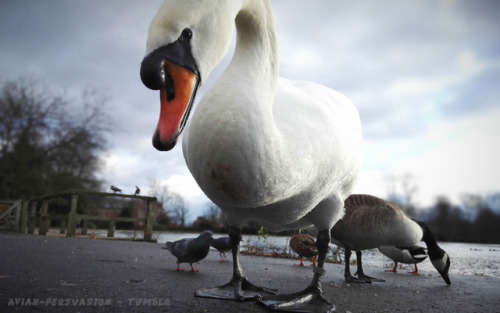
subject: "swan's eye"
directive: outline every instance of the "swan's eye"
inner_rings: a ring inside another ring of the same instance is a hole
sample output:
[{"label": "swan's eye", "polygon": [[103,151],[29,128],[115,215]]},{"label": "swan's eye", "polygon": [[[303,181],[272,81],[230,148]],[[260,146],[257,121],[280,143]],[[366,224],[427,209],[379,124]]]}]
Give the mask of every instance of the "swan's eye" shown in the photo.
[{"label": "swan's eye", "polygon": [[191,29],[187,28],[186,28],[182,31],[180,39],[184,41],[189,41],[192,37],[193,34],[192,33]]}]

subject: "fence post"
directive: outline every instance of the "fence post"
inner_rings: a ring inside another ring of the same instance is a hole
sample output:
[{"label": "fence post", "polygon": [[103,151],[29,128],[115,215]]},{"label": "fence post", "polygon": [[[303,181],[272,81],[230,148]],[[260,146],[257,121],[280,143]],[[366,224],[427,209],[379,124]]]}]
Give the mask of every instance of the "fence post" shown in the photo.
[{"label": "fence post", "polygon": [[76,229],[76,212],[78,200],[78,195],[74,194],[71,197],[71,207],[70,212],[68,215],[68,221],[66,237],[68,238],[73,237],[75,237]]},{"label": "fence post", "polygon": [[147,212],[145,221],[144,232],[144,241],[151,241],[152,239],[152,205],[151,201],[148,200],[147,203]]},{"label": "fence post", "polygon": [[62,218],[60,226],[60,230],[59,232],[60,234],[64,234],[66,231],[66,221],[67,220],[63,219]]},{"label": "fence post", "polygon": [[19,233],[24,234],[26,233],[28,216],[28,207],[30,202],[28,201],[23,201],[21,213],[21,220],[20,224]]},{"label": "fence post", "polygon": [[108,226],[108,232],[107,237],[112,237],[110,238],[114,237],[114,234],[115,222],[114,220],[110,220]]},{"label": "fence post", "polygon": [[15,229],[18,233],[19,231],[21,215],[22,202],[20,201],[18,201],[18,203],[16,207],[15,218],[15,223],[14,221]]},{"label": "fence post", "polygon": [[38,203],[36,201],[32,201],[31,204],[30,212],[28,218],[28,234],[34,234],[34,232],[36,225],[36,208]]},{"label": "fence post", "polygon": [[82,226],[81,235],[87,235],[88,225],[88,220],[86,219],[85,218],[82,222]]},{"label": "fence post", "polygon": [[47,199],[45,199],[42,204],[40,221],[39,230],[39,235],[46,235],[48,228],[49,225],[48,224],[49,221],[48,216],[48,205],[49,203]]}]

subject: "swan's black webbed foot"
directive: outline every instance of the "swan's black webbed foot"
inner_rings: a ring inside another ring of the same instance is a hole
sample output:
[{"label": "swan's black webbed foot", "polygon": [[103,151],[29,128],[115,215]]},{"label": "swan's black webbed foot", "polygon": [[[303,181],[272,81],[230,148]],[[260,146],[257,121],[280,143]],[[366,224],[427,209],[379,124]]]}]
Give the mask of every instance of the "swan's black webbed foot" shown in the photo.
[{"label": "swan's black webbed foot", "polygon": [[269,296],[276,295],[276,290],[258,286],[254,285],[245,278],[233,278],[229,283],[216,287],[208,288],[196,291],[195,295],[198,297],[215,298],[220,299],[240,301],[253,300],[257,299],[263,296]]},{"label": "swan's black webbed foot", "polygon": [[327,272],[323,268],[330,240],[330,230],[324,230],[319,232],[316,243],[318,250],[318,266],[313,269],[314,275],[311,284],[304,290],[297,293],[264,297],[258,300],[260,304],[264,305],[267,309],[276,311],[297,312],[334,312],[336,309],[335,305],[324,298],[320,282],[321,277]]},{"label": "swan's black webbed foot", "polygon": [[241,229],[232,226],[229,230],[229,237],[231,238],[233,261],[233,276],[230,282],[224,285],[204,289],[196,291],[195,296],[201,297],[240,301],[251,300],[264,296],[276,295],[276,290],[257,286],[248,281],[243,273],[239,260],[240,254],[239,250],[240,244],[239,244],[242,239],[241,234]]},{"label": "swan's black webbed foot", "polygon": [[267,309],[275,311],[298,312],[333,312],[336,310],[336,306],[323,297],[323,294],[319,282],[317,285],[312,285],[302,291],[295,293],[264,297],[258,300],[260,304],[266,307]]}]

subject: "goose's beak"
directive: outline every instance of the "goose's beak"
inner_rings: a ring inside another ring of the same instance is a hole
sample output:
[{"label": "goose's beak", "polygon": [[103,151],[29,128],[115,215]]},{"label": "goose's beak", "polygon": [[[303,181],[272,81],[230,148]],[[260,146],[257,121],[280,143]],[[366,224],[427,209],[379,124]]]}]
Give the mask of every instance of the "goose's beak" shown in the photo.
[{"label": "goose's beak", "polygon": [[172,149],[176,145],[177,141],[185,126],[195,98],[196,92],[200,82],[197,68],[191,54],[189,46],[185,46],[176,42],[176,43],[157,49],[145,57],[141,65],[141,78],[143,82],[149,89],[160,90],[160,101],[161,105],[160,114],[157,126],[152,139],[154,147],[161,151],[167,151]]},{"label": "goose's beak", "polygon": [[448,286],[449,284],[450,286],[451,282],[449,278],[448,273],[440,273],[442,277]]}]

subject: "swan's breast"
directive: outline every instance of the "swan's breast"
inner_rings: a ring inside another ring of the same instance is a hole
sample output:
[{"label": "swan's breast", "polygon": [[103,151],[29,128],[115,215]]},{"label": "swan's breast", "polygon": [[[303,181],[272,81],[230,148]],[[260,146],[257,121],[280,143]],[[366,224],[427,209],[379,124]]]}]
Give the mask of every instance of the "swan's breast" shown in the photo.
[{"label": "swan's breast", "polygon": [[[184,154],[189,168],[201,188],[213,202],[230,210],[254,208],[254,216],[269,216],[270,211],[288,221],[301,218],[323,199],[333,194],[347,197],[352,189],[359,166],[360,142],[361,136],[359,118],[353,104],[343,96],[325,87],[308,83],[296,83],[280,79],[274,103],[268,104],[256,94],[251,98],[244,90],[235,95],[226,89],[222,92],[216,90],[207,94],[198,106],[183,140]],[[292,198],[302,207],[291,208],[281,204]],[[256,208],[268,208],[261,211]]]}]

